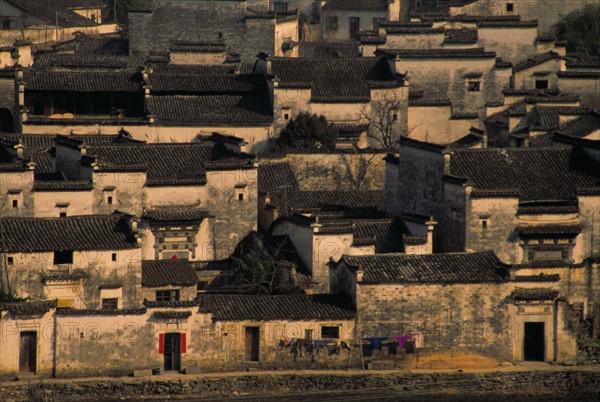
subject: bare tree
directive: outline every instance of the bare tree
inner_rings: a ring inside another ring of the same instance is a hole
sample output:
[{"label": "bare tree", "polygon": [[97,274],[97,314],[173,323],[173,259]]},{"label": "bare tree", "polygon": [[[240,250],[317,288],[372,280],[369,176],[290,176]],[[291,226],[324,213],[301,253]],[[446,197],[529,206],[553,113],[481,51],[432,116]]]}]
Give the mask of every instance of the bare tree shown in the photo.
[{"label": "bare tree", "polygon": [[386,92],[384,96],[380,99],[372,102],[370,110],[365,106],[361,109],[361,117],[365,119],[369,124],[368,133],[368,137],[377,143],[383,149],[389,152],[395,152],[398,148],[398,141],[401,131],[400,126],[400,113],[402,105],[402,101],[396,93]]}]

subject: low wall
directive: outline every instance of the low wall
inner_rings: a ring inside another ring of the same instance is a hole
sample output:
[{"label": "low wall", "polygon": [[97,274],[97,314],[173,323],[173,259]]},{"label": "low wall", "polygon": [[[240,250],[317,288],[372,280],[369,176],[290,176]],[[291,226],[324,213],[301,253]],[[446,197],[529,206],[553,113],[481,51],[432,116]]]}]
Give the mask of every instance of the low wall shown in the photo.
[{"label": "low wall", "polygon": [[50,380],[34,385],[20,385],[5,383],[0,389],[7,401],[31,398],[31,393],[61,400],[76,400],[106,398],[113,400],[129,396],[150,395],[201,395],[205,397],[230,397],[242,395],[256,395],[302,393],[318,393],[342,390],[348,392],[372,389],[383,389],[403,395],[435,393],[509,393],[522,396],[528,392],[543,393],[554,392],[569,396],[594,395],[600,388],[600,373],[591,367],[558,368],[553,366],[543,370],[531,371],[513,367],[509,370],[466,373],[459,372],[419,373],[381,371],[377,372],[346,372],[312,373],[290,372],[245,373],[222,375],[160,376],[141,378],[100,379],[69,382],[62,380]]}]

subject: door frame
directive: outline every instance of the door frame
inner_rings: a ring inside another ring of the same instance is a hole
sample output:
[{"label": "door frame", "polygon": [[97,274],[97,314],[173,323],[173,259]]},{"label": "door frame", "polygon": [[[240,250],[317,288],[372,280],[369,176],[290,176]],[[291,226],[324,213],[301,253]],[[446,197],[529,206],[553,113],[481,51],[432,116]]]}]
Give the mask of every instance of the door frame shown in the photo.
[{"label": "door frame", "polygon": [[[34,374],[38,372],[38,335],[37,331],[21,331],[19,338],[19,372],[24,373],[34,373]],[[21,362],[22,356],[22,339],[27,336],[31,336],[33,339],[30,338],[28,357],[28,363],[27,361],[28,370],[22,370]]]}]

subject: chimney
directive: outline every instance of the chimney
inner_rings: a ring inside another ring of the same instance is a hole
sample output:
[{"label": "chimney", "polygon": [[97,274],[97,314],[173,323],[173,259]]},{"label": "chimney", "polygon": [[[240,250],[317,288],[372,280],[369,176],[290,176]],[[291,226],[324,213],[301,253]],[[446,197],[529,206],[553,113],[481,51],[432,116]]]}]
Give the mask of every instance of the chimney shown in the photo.
[{"label": "chimney", "polygon": [[443,153],[444,163],[444,175],[448,175],[450,174],[451,158],[451,152],[447,151]]},{"label": "chimney", "polygon": [[87,147],[85,146],[80,146],[80,154],[81,156],[85,156],[87,153]]},{"label": "chimney", "polygon": [[360,270],[356,271],[356,281],[358,282],[362,282],[364,277],[364,271]]},{"label": "chimney", "polygon": [[434,220],[433,216],[430,216],[429,220],[425,223],[427,226],[427,239],[426,250],[426,254],[432,254],[433,252],[433,241],[434,229],[438,222]]},{"label": "chimney", "polygon": [[14,146],[17,156],[19,159],[23,159],[24,149],[24,147],[21,140],[19,140],[18,144]]},{"label": "chimney", "polygon": [[488,136],[487,131],[483,133],[483,142],[482,147],[484,148],[488,148]]}]

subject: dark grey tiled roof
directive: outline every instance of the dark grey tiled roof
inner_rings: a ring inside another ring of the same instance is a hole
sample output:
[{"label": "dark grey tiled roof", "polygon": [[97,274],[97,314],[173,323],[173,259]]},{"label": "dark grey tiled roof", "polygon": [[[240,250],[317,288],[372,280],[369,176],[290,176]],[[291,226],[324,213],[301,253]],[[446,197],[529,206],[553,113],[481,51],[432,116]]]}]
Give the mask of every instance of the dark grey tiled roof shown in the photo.
[{"label": "dark grey tiled roof", "polygon": [[229,169],[240,168],[252,168],[252,156],[244,154],[234,154],[226,150],[223,145],[210,142],[199,142],[201,143],[137,144],[100,145],[88,147],[87,154],[84,161],[88,165],[95,162],[102,171],[147,171],[147,186],[173,185],[200,185],[206,183],[206,170],[215,164],[216,168],[222,161],[227,165],[222,167]]},{"label": "dark grey tiled roof", "polygon": [[274,163],[270,164],[266,164],[261,164],[258,169],[258,190],[262,192],[283,191],[285,187],[289,191],[294,191],[298,190],[298,183],[289,163]]},{"label": "dark grey tiled roof", "polygon": [[224,321],[231,320],[323,320],[335,319],[348,320],[354,319],[356,314],[349,301],[338,295],[323,294],[305,295],[221,295],[208,294],[199,296],[200,312],[212,314],[214,320]]},{"label": "dark grey tiled roof", "polygon": [[152,316],[156,319],[161,320],[185,320],[191,316],[193,312],[189,311],[155,311]]},{"label": "dark grey tiled roof", "polygon": [[576,197],[577,187],[598,187],[597,178],[575,170],[571,163],[571,150],[564,148],[530,148],[496,149],[482,149],[455,150],[451,158],[450,171],[451,175],[468,179],[474,186],[474,190],[484,194],[489,191],[510,191],[514,194],[519,194],[520,201],[561,200],[569,200]]},{"label": "dark grey tiled roof", "polygon": [[266,84],[263,79],[256,75],[246,74],[224,74],[220,75],[216,74],[207,75],[161,74],[149,74],[149,83],[152,93],[193,94],[228,94],[259,93],[266,90]]},{"label": "dark grey tiled roof", "polygon": [[285,211],[292,210],[296,212],[325,211],[336,211],[369,215],[372,214],[382,214],[385,210],[385,200],[383,191],[375,190],[373,191],[282,191],[271,193],[271,204],[275,206],[281,211]]},{"label": "dark grey tiled roof", "polygon": [[176,286],[191,286],[196,284],[198,280],[197,276],[189,261],[185,260],[144,260],[142,263],[142,286],[147,287]]},{"label": "dark grey tiled roof", "polygon": [[121,73],[93,72],[79,72],[33,71],[25,73],[25,86],[27,91],[55,91],[78,92],[142,92],[140,74]]},{"label": "dark grey tiled roof", "polygon": [[251,74],[253,69],[253,64],[243,63],[239,64],[230,64],[208,65],[179,65],[175,64],[159,65],[154,67],[154,75],[182,75],[186,76],[193,75],[215,75],[234,74],[236,71],[240,74]]},{"label": "dark grey tiled roof", "polygon": [[66,70],[78,70],[93,69],[107,71],[113,70],[132,73],[138,71],[145,64],[145,57],[141,56],[120,56],[93,54],[47,54],[36,57],[33,67],[35,71],[46,71],[51,70],[64,72]]},{"label": "dark grey tiled roof", "polygon": [[363,283],[464,283],[501,282],[508,279],[507,267],[490,251],[474,253],[458,253],[419,255],[393,254],[384,254],[364,256],[343,256],[342,261],[352,269],[363,271]]},{"label": "dark grey tiled roof", "polygon": [[410,232],[406,227],[403,221],[398,217],[393,219],[363,220],[358,220],[354,222],[353,236],[354,236],[353,242],[357,244],[363,239],[372,239],[375,246],[375,250],[376,254],[385,253],[404,252],[405,237],[410,236]]},{"label": "dark grey tiled roof", "polygon": [[484,48],[474,48],[472,49],[378,49],[376,54],[391,57],[399,56],[401,58],[461,58],[496,58],[496,52],[486,52]]},{"label": "dark grey tiled roof", "polygon": [[524,70],[528,68],[533,67],[548,61],[553,60],[559,60],[562,58],[558,53],[551,51],[545,53],[536,55],[529,57],[526,61],[516,64],[513,69],[516,72]]},{"label": "dark grey tiled roof", "polygon": [[312,88],[311,100],[315,102],[370,102],[370,88],[375,87],[400,85],[394,76],[386,60],[377,58],[332,59],[280,58],[272,60],[272,74],[280,80],[280,87],[301,87]]},{"label": "dark grey tiled roof", "polygon": [[531,300],[552,300],[556,299],[559,295],[559,291],[547,288],[536,288],[532,289],[515,289],[510,296],[516,300],[528,301]]},{"label": "dark grey tiled roof", "polygon": [[537,123],[530,127],[531,130],[538,130],[547,131],[559,129],[560,115],[565,116],[588,115],[591,111],[584,107],[580,107],[576,106],[572,107],[566,106],[535,106],[535,111],[538,118]]},{"label": "dark grey tiled roof", "polygon": [[470,148],[478,144],[482,143],[483,139],[483,136],[474,133],[470,133],[455,141],[448,146],[451,148]]},{"label": "dark grey tiled roof", "polygon": [[6,250],[12,252],[41,252],[67,250],[109,250],[130,249],[138,247],[129,230],[127,224],[120,215],[90,215],[59,218],[2,218],[3,230],[6,235],[5,242]]},{"label": "dark grey tiled roof", "polygon": [[34,184],[33,191],[38,192],[60,192],[64,191],[69,192],[76,192],[93,191],[93,183],[90,181],[71,181],[63,180],[59,181],[47,180],[36,180]]},{"label": "dark grey tiled roof", "polygon": [[9,311],[13,315],[29,315],[42,314],[48,312],[51,308],[56,308],[57,304],[56,299],[51,301],[31,302],[7,303],[0,303],[0,311]]},{"label": "dark grey tiled roof", "polygon": [[160,301],[150,301],[145,299],[143,303],[146,307],[151,308],[187,308],[197,306],[199,304],[197,300],[175,301],[168,301],[164,302]]},{"label": "dark grey tiled roof", "polygon": [[600,79],[600,71],[561,71],[557,73],[557,74],[559,78],[582,79],[593,79],[597,80]]},{"label": "dark grey tiled roof", "polygon": [[514,281],[523,282],[556,282],[560,280],[560,274],[544,274],[543,273],[536,275],[516,275]]},{"label": "dark grey tiled roof", "polygon": [[67,316],[86,316],[90,315],[107,316],[132,315],[141,315],[145,314],[147,310],[146,308],[128,309],[69,309],[60,309],[56,310],[56,315]]},{"label": "dark grey tiled roof", "polygon": [[158,209],[148,210],[143,213],[143,218],[161,224],[171,223],[170,224],[197,222],[198,223],[210,216],[206,211],[201,210],[196,207],[164,207]]},{"label": "dark grey tiled roof", "polygon": [[370,11],[382,11],[382,12],[387,10],[387,0],[328,0],[323,7],[324,10],[340,10],[338,11],[347,10]]},{"label": "dark grey tiled roof", "polygon": [[223,125],[269,125],[273,120],[271,106],[267,95],[214,95],[192,96],[178,95],[174,96],[151,96],[148,100],[148,113],[157,117],[158,124],[183,125],[187,124],[216,126]]},{"label": "dark grey tiled roof", "polygon": [[478,39],[477,29],[446,29],[445,34],[444,43],[455,43],[470,44],[477,43]]},{"label": "dark grey tiled roof", "polygon": [[548,224],[544,225],[538,225],[518,226],[516,230],[521,236],[538,235],[576,235],[580,233],[582,228],[579,224],[553,224],[549,225]]},{"label": "dark grey tiled roof", "polygon": [[600,129],[600,113],[594,112],[575,119],[567,123],[561,128],[557,131],[561,134],[569,136],[582,138]]}]

